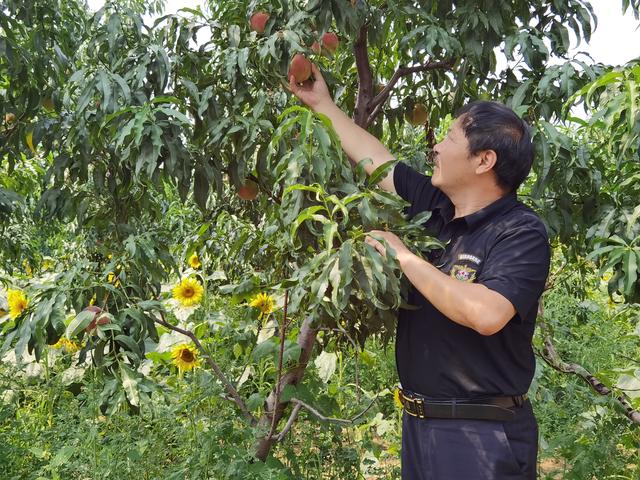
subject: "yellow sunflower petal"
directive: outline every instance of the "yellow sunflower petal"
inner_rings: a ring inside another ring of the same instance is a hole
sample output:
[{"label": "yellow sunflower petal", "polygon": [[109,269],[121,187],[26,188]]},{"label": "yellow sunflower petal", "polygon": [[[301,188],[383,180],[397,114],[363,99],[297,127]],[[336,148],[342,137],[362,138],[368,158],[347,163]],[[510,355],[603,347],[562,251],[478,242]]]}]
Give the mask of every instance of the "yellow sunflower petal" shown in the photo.
[{"label": "yellow sunflower petal", "polygon": [[14,319],[21,315],[23,311],[27,308],[28,304],[26,297],[22,291],[13,289],[8,289],[8,302],[10,317]]}]

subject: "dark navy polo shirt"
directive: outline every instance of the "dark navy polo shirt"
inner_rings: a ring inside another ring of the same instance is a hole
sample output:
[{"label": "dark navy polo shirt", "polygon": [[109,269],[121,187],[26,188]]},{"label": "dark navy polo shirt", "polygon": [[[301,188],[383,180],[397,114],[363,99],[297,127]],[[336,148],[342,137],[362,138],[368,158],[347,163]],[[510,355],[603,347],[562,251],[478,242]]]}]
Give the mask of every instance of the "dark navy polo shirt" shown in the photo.
[{"label": "dark navy polo shirt", "polygon": [[502,295],[513,304],[517,313],[499,332],[489,336],[482,335],[447,318],[414,288],[410,290],[408,303],[418,309],[400,309],[396,341],[397,366],[402,388],[434,398],[462,398],[525,394],[528,390],[535,370],[535,359],[531,343],[534,330],[538,302],[544,288],[550,265],[550,247],[545,225],[532,210],[517,200],[515,193],[510,193],[471,215],[454,219],[454,206],[445,194],[430,183],[432,179],[399,162],[394,170],[394,183],[397,193],[410,204],[408,215],[413,216],[424,211],[433,211],[425,225],[426,233],[437,237],[448,244],[445,250],[430,252],[429,261],[443,272],[461,281],[480,283]]}]

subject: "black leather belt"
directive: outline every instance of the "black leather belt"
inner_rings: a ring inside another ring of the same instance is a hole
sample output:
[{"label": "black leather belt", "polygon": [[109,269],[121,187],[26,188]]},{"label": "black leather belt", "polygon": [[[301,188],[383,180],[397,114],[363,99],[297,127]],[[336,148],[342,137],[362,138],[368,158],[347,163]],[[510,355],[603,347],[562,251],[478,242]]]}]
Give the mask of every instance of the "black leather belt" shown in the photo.
[{"label": "black leather belt", "polygon": [[478,400],[460,401],[447,400],[441,401],[427,400],[418,395],[399,390],[399,398],[406,412],[410,415],[423,419],[427,418],[464,419],[473,419],[503,421],[508,421],[516,417],[512,407],[521,407],[527,399],[527,395],[483,398]]}]

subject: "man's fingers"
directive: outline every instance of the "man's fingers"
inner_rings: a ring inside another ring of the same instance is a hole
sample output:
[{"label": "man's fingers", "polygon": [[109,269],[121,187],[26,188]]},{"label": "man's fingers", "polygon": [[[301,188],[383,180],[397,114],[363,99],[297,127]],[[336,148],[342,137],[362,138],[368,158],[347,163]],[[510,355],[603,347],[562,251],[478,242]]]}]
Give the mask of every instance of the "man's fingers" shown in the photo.
[{"label": "man's fingers", "polygon": [[311,63],[311,68],[313,76],[317,79],[323,79],[322,75],[318,67],[313,63]]},{"label": "man's fingers", "polygon": [[292,93],[297,94],[298,90],[298,87],[295,82],[295,78],[292,74],[289,78],[289,86],[288,88]]}]

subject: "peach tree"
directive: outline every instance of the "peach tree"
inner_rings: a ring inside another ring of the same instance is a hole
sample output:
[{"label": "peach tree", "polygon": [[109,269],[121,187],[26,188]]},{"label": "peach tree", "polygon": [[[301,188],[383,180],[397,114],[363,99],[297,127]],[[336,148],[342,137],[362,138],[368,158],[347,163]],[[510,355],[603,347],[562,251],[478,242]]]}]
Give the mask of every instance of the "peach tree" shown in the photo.
[{"label": "peach tree", "polygon": [[[371,335],[389,342],[406,285],[393,258],[383,261],[362,239],[369,229],[389,229],[399,234],[418,252],[440,247],[420,226],[426,217],[405,219],[402,200],[375,187],[391,164],[366,177],[363,166],[367,159],[347,159],[329,120],[299,105],[286,88],[288,74],[307,76],[305,58],[321,67],[337,104],[390,148],[399,159],[425,171],[430,151],[451,113],[471,99],[489,98],[505,102],[534,125],[539,160],[524,193],[543,213],[555,242],[571,265],[585,255],[616,272],[611,284],[625,302],[637,299],[637,184],[617,179],[638,177],[637,67],[615,73],[582,57],[569,57],[570,35],[588,41],[595,21],[590,5],[585,0],[456,2],[452,1],[397,2],[352,0],[211,1],[207,8],[162,15],[159,4],[109,1],[95,14],[78,1],[35,0],[28,3],[6,0],[0,13],[0,181],[1,255],[6,287],[24,292],[24,302],[1,325],[1,351],[39,357],[62,338],[83,343],[79,356],[103,376],[104,388],[100,399],[104,412],[124,405],[136,412],[159,388],[140,368],[161,331],[180,332],[193,346],[190,354],[213,373],[225,399],[234,403],[243,422],[255,430],[255,455],[264,461],[304,407],[322,420],[344,412],[334,401],[323,404],[323,415],[314,407],[324,385],[304,380],[307,367],[319,354],[344,350],[357,358]],[[205,301],[196,324],[186,324],[166,310],[166,283],[189,276],[197,283],[184,286],[180,297],[212,296],[245,309],[246,328],[232,339],[235,363],[222,365],[210,348],[221,316]],[[604,108],[579,130],[597,141],[592,145],[568,134],[566,104],[583,97],[588,106]],[[267,388],[258,391],[235,380],[248,364],[270,363]],[[54,257],[52,270],[41,283],[19,275],[25,261],[38,270],[45,258]],[[268,320],[274,333],[255,344]],[[275,300],[276,306],[255,301],[260,292]],[[365,410],[371,399],[362,399],[353,411]],[[184,262],[195,254],[194,266],[185,271]],[[597,152],[604,145],[615,159]],[[637,2],[622,2],[638,13]]]}]

